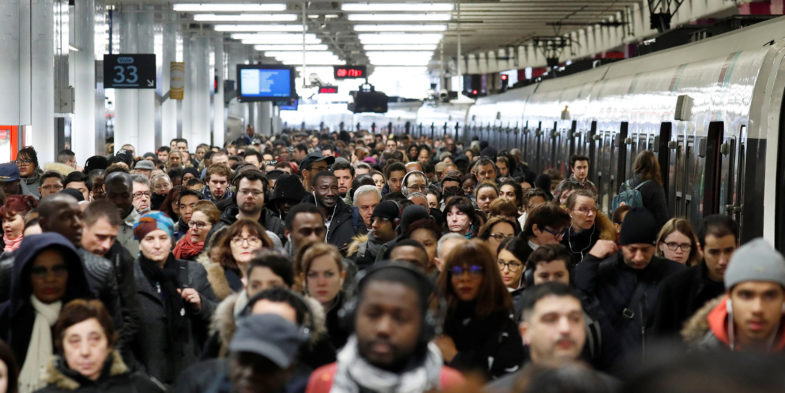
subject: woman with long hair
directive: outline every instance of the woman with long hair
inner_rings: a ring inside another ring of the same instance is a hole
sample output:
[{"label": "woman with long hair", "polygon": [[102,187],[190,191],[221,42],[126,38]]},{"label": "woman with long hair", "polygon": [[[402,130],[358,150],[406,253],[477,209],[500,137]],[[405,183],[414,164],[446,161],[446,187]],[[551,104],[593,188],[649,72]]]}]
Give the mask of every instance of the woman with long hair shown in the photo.
[{"label": "woman with long hair", "polygon": [[340,349],[348,341],[349,333],[342,325],[339,313],[347,299],[347,295],[344,291],[343,286],[346,275],[346,271],[342,261],[342,256],[335,246],[321,242],[317,242],[304,246],[298,253],[295,274],[299,276],[305,294],[319,302],[322,306],[326,314],[326,323],[330,340],[336,349]]},{"label": "woman with long hair", "polygon": [[481,211],[487,216],[490,211],[490,204],[499,197],[499,189],[495,182],[491,181],[485,181],[476,186],[474,191],[475,201],[480,211]]},{"label": "woman with long hair", "polygon": [[694,266],[701,262],[702,257],[698,248],[697,238],[688,220],[681,218],[672,218],[662,227],[657,237],[657,247],[655,253],[657,255],[688,266]]},{"label": "woman with long hair", "polygon": [[212,260],[206,268],[208,279],[217,297],[222,300],[231,294],[242,290],[247,281],[246,273],[248,264],[257,250],[274,248],[274,244],[268,235],[264,227],[256,221],[245,219],[241,219],[232,224],[222,236],[218,244],[220,252],[217,260]]},{"label": "woman with long hair", "polygon": [[513,311],[512,299],[508,290],[502,281],[498,266],[487,247],[482,241],[475,240],[456,245],[447,256],[446,262],[437,282],[438,291],[444,298],[447,309],[443,335],[437,338],[436,342],[440,349],[447,364],[463,372],[480,372],[489,379],[494,379],[517,370],[524,359],[524,351],[517,325],[510,316]]},{"label": "woman with long hair", "polygon": [[497,216],[490,219],[480,228],[478,238],[485,241],[494,258],[496,258],[496,251],[501,243],[508,238],[513,238],[520,233],[520,228],[517,223],[510,218],[502,216]]},{"label": "woman with long hair", "polygon": [[599,239],[616,241],[616,233],[611,221],[596,207],[595,194],[587,189],[578,189],[572,191],[570,195],[566,200],[566,207],[571,218],[571,222],[561,242],[570,252],[572,256],[572,265],[578,264]]},{"label": "woman with long hair", "polygon": [[664,189],[659,162],[654,153],[648,150],[644,150],[637,155],[632,165],[633,177],[627,181],[621,187],[621,191],[627,186],[633,190],[637,186],[642,198],[643,206],[651,212],[654,216],[659,227],[663,226],[670,216],[667,206],[667,201]]},{"label": "woman with long hair", "polygon": [[458,233],[464,236],[468,239],[475,237],[480,226],[480,219],[475,211],[471,201],[467,197],[457,196],[449,199],[443,211],[446,217],[448,232]]},{"label": "woman with long hair", "polygon": [[179,198],[182,191],[186,189],[183,185],[173,187],[163,201],[160,207],[160,211],[161,211],[171,218],[174,222],[178,222],[180,217],[179,212]]},{"label": "woman with long hair", "polygon": [[32,196],[26,195],[11,195],[6,198],[5,202],[0,209],[0,217],[2,217],[3,233],[3,243],[4,245],[3,252],[11,252],[19,248],[22,242],[25,225],[25,215],[38,206],[38,202]]}]

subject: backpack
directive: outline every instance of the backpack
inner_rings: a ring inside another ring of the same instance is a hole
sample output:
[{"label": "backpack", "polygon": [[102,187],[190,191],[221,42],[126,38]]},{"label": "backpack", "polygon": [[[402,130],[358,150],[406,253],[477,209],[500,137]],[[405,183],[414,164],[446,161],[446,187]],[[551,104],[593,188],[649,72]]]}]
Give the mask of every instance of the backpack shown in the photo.
[{"label": "backpack", "polygon": [[652,180],[646,180],[642,182],[633,189],[630,185],[630,180],[628,180],[623,183],[621,192],[612,198],[612,211],[615,211],[623,203],[633,208],[644,207],[642,197],[642,195],[639,190],[643,185],[651,181]]}]

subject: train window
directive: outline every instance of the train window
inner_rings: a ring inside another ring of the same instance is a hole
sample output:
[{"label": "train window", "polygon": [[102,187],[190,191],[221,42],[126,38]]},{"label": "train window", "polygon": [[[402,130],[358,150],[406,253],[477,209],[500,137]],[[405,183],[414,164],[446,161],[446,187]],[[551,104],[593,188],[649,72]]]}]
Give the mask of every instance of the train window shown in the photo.
[{"label": "train window", "polygon": [[721,147],[723,140],[723,133],[724,123],[717,121],[709,124],[708,134],[704,141],[706,147],[705,156],[705,164],[703,210],[704,215],[720,213],[720,196],[722,173],[722,160]]}]

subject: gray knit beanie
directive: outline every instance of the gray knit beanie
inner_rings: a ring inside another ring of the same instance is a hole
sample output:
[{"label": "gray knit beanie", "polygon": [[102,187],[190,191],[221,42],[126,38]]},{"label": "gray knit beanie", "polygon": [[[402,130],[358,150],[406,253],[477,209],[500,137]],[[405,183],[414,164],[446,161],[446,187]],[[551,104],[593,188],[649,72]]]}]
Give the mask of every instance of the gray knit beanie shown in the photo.
[{"label": "gray knit beanie", "polygon": [[785,288],[785,258],[773,248],[762,238],[757,238],[747,243],[734,252],[724,276],[725,288],[729,290],[738,283],[749,281],[757,281],[776,282]]}]

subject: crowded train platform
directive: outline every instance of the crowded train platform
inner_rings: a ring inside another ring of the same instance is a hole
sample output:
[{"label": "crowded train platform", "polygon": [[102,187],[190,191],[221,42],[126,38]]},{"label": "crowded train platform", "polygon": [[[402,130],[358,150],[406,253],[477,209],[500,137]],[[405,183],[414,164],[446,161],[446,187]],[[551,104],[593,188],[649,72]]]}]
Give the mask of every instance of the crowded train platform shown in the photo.
[{"label": "crowded train platform", "polygon": [[139,152],[128,143],[112,156],[75,157],[73,151],[61,151],[55,164],[40,162],[34,146],[21,149],[15,161],[1,164],[3,251],[0,261],[0,356],[5,392],[423,392],[427,391],[560,392],[706,391],[782,391],[782,362],[772,358],[785,349],[785,258],[763,238],[742,242],[737,223],[727,215],[713,214],[695,222],[669,213],[655,153],[643,150],[632,160],[631,175],[613,199],[614,211],[598,209],[597,188],[588,175],[593,162],[583,154],[569,157],[569,174],[532,171],[522,150],[496,150],[486,142],[375,134],[366,131],[329,133],[288,130],[271,137],[256,135],[250,126],[244,136],[223,146],[193,145],[179,137],[151,152]]}]

